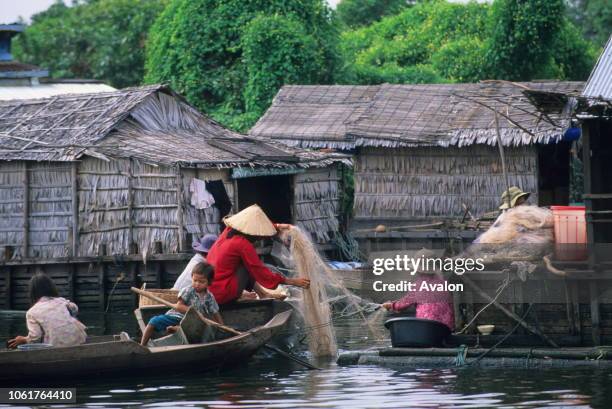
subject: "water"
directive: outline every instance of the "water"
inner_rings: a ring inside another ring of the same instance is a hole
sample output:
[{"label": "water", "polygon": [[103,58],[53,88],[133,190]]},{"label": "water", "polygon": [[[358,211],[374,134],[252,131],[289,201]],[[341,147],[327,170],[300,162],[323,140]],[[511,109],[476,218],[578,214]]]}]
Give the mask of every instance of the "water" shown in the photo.
[{"label": "water", "polygon": [[[607,408],[612,406],[612,372],[593,370],[545,370],[539,371],[458,369],[401,371],[376,367],[338,367],[332,362],[317,362],[324,370],[310,371],[272,355],[261,353],[243,366],[211,373],[193,374],[163,371],[136,377],[117,377],[86,379],[58,384],[65,387],[77,387],[78,405],[53,407],[106,408],[145,407],[152,408],[177,408],[181,407],[212,408],[450,408],[534,408],[586,407]],[[340,351],[353,350],[390,344],[388,340],[373,341],[361,319],[346,319],[335,323]],[[134,335],[135,327],[130,314],[116,315],[84,314],[81,319],[96,333],[117,332],[116,328],[128,328]],[[0,313],[0,339],[25,331],[24,316]],[[39,383],[35,386],[47,386]]]}]

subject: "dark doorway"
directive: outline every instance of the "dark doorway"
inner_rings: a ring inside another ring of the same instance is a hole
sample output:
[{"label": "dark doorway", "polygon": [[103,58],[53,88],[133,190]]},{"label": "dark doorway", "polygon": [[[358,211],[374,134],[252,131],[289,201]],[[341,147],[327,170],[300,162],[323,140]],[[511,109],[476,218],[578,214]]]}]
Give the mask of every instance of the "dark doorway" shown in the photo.
[{"label": "dark doorway", "polygon": [[539,173],[538,182],[539,197],[538,206],[563,205],[569,204],[570,180],[570,152],[571,144],[567,142],[561,142],[538,146],[538,169]]},{"label": "dark doorway", "polygon": [[292,223],[292,212],[291,212],[293,196],[292,183],[292,175],[283,175],[279,176],[266,176],[237,179],[239,208],[241,210],[253,204],[258,204],[272,221],[276,223]]}]

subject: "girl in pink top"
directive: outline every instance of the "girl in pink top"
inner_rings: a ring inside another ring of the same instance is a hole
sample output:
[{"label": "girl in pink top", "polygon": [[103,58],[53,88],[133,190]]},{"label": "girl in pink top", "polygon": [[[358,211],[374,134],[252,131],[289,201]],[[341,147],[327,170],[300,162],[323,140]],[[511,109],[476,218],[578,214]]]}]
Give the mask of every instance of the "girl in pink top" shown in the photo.
[{"label": "girl in pink top", "polygon": [[382,304],[385,309],[396,312],[402,311],[414,304],[416,305],[416,318],[432,320],[440,322],[444,324],[452,331],[454,330],[454,312],[451,294],[447,291],[434,291],[424,290],[420,291],[424,283],[429,288],[435,288],[435,285],[440,284],[444,285],[444,280],[433,274],[427,274],[421,273],[415,282],[415,291],[409,291],[401,299],[394,301],[389,301]]},{"label": "girl in pink top", "polygon": [[28,330],[28,336],[18,336],[9,341],[8,348],[15,348],[19,345],[27,343],[47,343],[56,347],[80,345],[86,341],[85,325],[75,318],[78,308],[75,304],[59,296],[56,286],[48,276],[42,273],[37,273],[30,281],[29,290],[32,307],[26,312],[26,319]]}]

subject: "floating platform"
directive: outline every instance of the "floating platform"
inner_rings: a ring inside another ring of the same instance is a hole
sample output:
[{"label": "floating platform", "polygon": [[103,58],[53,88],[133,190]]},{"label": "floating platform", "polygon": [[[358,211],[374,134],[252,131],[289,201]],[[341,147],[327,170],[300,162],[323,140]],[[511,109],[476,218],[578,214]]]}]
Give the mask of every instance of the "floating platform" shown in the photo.
[{"label": "floating platform", "polygon": [[397,369],[406,368],[414,369],[419,368],[466,368],[470,367],[487,368],[527,368],[534,369],[557,368],[590,367],[612,368],[612,347],[596,347],[592,348],[503,348],[492,350],[485,348],[384,348],[375,350],[357,351],[341,353],[337,361],[338,365],[344,366],[355,365],[375,365]]}]

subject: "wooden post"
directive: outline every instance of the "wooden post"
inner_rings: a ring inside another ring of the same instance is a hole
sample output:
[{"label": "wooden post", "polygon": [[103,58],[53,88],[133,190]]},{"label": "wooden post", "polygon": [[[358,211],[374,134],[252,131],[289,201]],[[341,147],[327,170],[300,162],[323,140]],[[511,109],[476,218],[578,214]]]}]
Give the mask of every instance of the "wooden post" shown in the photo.
[{"label": "wooden post", "polygon": [[9,310],[12,309],[12,270],[13,270],[11,266],[7,266],[4,270],[6,275],[5,280],[5,300],[4,305],[5,309]]},{"label": "wooden post", "polygon": [[592,168],[591,153],[592,149],[591,142],[590,128],[592,121],[590,121],[586,121],[582,128],[582,138],[583,164],[583,178],[585,199],[584,199],[587,215],[586,225],[587,235],[587,249],[589,269],[593,270],[596,262],[595,255],[594,225],[592,222],[592,217],[588,213],[593,210],[593,202],[588,195],[592,193]]},{"label": "wooden post", "polygon": [[[131,285],[131,287],[137,287],[139,288],[141,283],[139,282],[138,277],[138,264],[135,262],[129,262],[128,267],[129,275],[128,275]],[[132,305],[134,309],[138,308],[139,304],[139,298],[136,294],[132,299]]]},{"label": "wooden post", "polygon": [[76,265],[77,264],[73,263],[69,265],[68,276],[68,296],[71,301],[76,302],[75,295],[76,297],[75,290],[75,285],[76,269]]},{"label": "wooden post", "polygon": [[98,276],[98,282],[100,291],[99,296],[99,307],[101,311],[105,311],[106,305],[106,273],[105,264],[101,262],[99,265]]},{"label": "wooden post", "polygon": [[580,311],[579,292],[578,285],[576,281],[572,281],[570,285],[571,294],[572,310],[574,316],[573,320],[574,326],[575,324],[574,331],[575,335],[579,335],[582,342],[582,324]]},{"label": "wooden post", "polygon": [[24,161],[23,175],[23,179],[22,183],[23,187],[23,218],[24,216],[23,225],[23,242],[22,259],[28,258],[29,238],[29,198],[30,194],[29,189],[29,185],[28,162]]},{"label": "wooden post", "polygon": [[[516,315],[521,317],[524,315],[526,310],[524,301],[523,282],[519,281],[514,284],[516,299],[516,304],[513,304],[512,310]],[[517,329],[517,334],[526,334],[525,328],[521,327]]]},{"label": "wooden post", "polygon": [[601,345],[601,324],[600,317],[599,298],[599,294],[597,286],[594,281],[589,281],[590,301],[590,309],[592,329],[592,339],[594,345]]},{"label": "wooden post", "polygon": [[180,253],[185,249],[186,245],[186,240],[184,232],[184,221],[183,208],[184,204],[183,187],[183,181],[182,174],[180,166],[176,166],[177,202],[177,217],[178,231],[177,229],[178,249]]},{"label": "wooden post", "polygon": [[156,262],[155,275],[155,284],[158,289],[162,288],[163,282],[163,268],[164,270],[163,262],[160,260]]},{"label": "wooden post", "polygon": [[[464,320],[466,324],[470,322],[474,318],[475,314],[474,309],[474,296],[472,290],[468,289],[465,293],[464,301],[465,309],[465,315]],[[466,333],[475,333],[473,324],[471,327],[466,330]]]},{"label": "wooden post", "polygon": [[72,162],[71,174],[72,190],[72,257],[78,257],[78,244],[79,240],[78,225],[78,173],[78,166],[77,162]]},{"label": "wooden post", "polygon": [[133,217],[133,205],[134,201],[133,196],[133,171],[132,167],[133,161],[131,157],[128,161],[128,201],[127,205],[128,221],[128,249],[128,254],[133,254],[133,226],[134,222]]},{"label": "wooden post", "polygon": [[463,315],[461,312],[461,293],[457,291],[453,291],[455,292],[452,292],[453,300],[453,304],[455,320],[455,329],[460,330],[464,327],[465,323],[463,319]]}]

